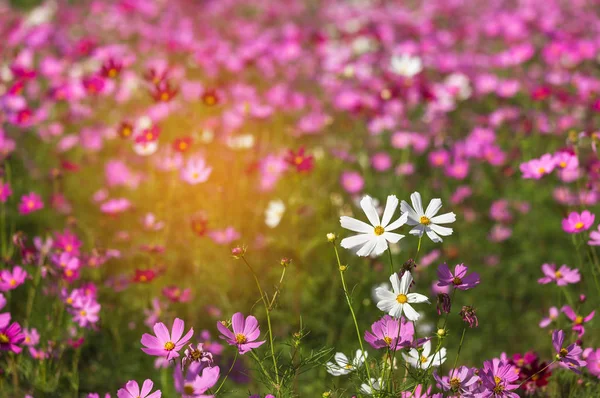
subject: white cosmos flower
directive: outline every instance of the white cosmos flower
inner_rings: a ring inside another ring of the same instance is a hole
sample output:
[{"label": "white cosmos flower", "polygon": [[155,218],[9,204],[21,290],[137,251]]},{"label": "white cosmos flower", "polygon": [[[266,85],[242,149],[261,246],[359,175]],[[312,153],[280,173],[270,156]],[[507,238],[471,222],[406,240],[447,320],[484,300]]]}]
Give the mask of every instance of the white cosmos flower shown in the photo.
[{"label": "white cosmos flower", "polygon": [[326,368],[327,372],[334,376],[346,375],[357,369],[363,365],[368,355],[366,351],[364,352],[359,349],[356,351],[356,355],[352,361],[349,360],[346,355],[340,352],[336,353],[334,357],[336,363],[330,362],[326,362]]},{"label": "white cosmos flower", "polygon": [[407,319],[411,321],[417,321],[420,316],[418,312],[412,308],[411,303],[429,303],[428,298],[422,294],[414,293],[407,293],[413,280],[411,273],[406,271],[400,280],[397,273],[392,274],[390,277],[393,291],[380,287],[376,289],[375,293],[378,299],[377,307],[391,316],[398,318],[404,313]]},{"label": "white cosmos flower", "polygon": [[371,383],[373,387],[373,388],[367,383],[365,383],[361,384],[361,392],[364,394],[369,395],[373,395],[373,390],[378,391],[382,390],[384,388],[385,384],[383,377],[383,376],[378,379],[372,378],[371,379]]},{"label": "white cosmos flower", "polygon": [[378,212],[371,197],[366,196],[361,200],[360,205],[367,217],[371,225],[353,218],[345,216],[340,217],[340,222],[342,227],[360,234],[346,238],[341,241],[341,246],[347,249],[351,249],[361,246],[357,253],[358,256],[381,255],[388,247],[388,242],[395,243],[405,236],[403,235],[391,232],[397,229],[406,223],[408,215],[402,215],[395,221],[390,223],[399,202],[395,195],[388,196],[382,219],[380,220]]},{"label": "white cosmos flower", "polygon": [[278,200],[273,200],[269,202],[265,211],[265,223],[268,227],[273,228],[278,226],[285,211],[286,207],[282,200],[276,199]]},{"label": "white cosmos flower", "polygon": [[408,354],[401,353],[406,362],[416,368],[421,369],[426,369],[432,366],[436,367],[440,365],[445,362],[446,358],[446,349],[442,348],[437,352],[430,356],[431,350],[431,341],[429,340],[423,344],[421,352],[412,347]]},{"label": "white cosmos flower", "polygon": [[406,54],[400,56],[394,55],[391,59],[391,70],[395,73],[404,77],[411,78],[421,72],[423,68],[421,59],[417,56],[413,56]]},{"label": "white cosmos flower", "polygon": [[408,215],[407,225],[416,226],[410,232],[410,234],[422,237],[424,233],[435,243],[442,242],[442,238],[438,235],[445,236],[450,236],[453,232],[452,228],[443,227],[437,224],[444,224],[451,223],[456,221],[456,217],[455,213],[451,212],[436,216],[442,205],[441,199],[435,198],[431,200],[424,212],[421,197],[418,192],[414,192],[411,196],[412,208],[406,201],[402,201],[401,208],[403,215]]}]

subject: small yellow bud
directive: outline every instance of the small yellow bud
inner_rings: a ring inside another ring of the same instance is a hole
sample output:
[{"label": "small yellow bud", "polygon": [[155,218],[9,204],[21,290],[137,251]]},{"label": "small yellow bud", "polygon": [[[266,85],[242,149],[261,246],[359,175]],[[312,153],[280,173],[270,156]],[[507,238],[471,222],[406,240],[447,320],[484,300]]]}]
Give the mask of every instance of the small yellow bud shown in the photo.
[{"label": "small yellow bud", "polygon": [[343,272],[344,271],[348,268],[347,267],[346,265],[340,265],[339,268],[339,270]]},{"label": "small yellow bud", "polygon": [[333,233],[329,233],[326,235],[328,242],[334,242],[336,239],[336,235]]},{"label": "small yellow bud", "polygon": [[324,398],[331,397],[331,392],[329,391],[325,392],[323,392],[322,397]]},{"label": "small yellow bud", "polygon": [[446,332],[447,333],[445,329],[441,328],[439,329],[438,329],[436,333],[438,337],[441,337],[439,338],[446,336]]}]

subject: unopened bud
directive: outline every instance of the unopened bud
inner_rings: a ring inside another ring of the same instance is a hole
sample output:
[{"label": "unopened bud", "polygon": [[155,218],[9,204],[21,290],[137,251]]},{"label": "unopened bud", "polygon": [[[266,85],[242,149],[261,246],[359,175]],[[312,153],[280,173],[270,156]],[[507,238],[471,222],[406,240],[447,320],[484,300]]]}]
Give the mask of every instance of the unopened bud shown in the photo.
[{"label": "unopened bud", "polygon": [[326,235],[328,242],[334,242],[336,239],[336,235],[333,233],[329,233]]}]

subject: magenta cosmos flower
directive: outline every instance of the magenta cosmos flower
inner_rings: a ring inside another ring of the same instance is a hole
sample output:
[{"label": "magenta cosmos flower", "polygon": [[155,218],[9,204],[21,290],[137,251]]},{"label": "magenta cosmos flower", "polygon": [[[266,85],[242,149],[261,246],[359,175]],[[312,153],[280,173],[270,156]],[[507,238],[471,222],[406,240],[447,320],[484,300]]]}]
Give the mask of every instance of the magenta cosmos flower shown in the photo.
[{"label": "magenta cosmos flower", "polygon": [[168,360],[179,357],[179,351],[189,342],[194,332],[192,327],[185,336],[181,337],[184,331],[184,321],[178,318],[176,318],[173,323],[172,330],[170,334],[165,324],[160,322],[155,324],[153,329],[156,335],[156,337],[146,333],[142,336],[141,343],[146,347],[141,349],[149,355],[165,357]]},{"label": "magenta cosmos flower", "polygon": [[449,268],[445,262],[444,264],[440,265],[437,271],[439,281],[437,285],[441,287],[446,286],[453,286],[458,289],[463,290],[467,290],[473,288],[480,283],[480,277],[476,272],[467,275],[468,268],[463,264],[456,264],[454,271],[454,275],[449,269]]},{"label": "magenta cosmos flower", "polygon": [[0,351],[9,351],[13,352],[17,354],[21,352],[22,348],[18,346],[25,340],[25,335],[21,331],[21,326],[16,322],[14,322],[8,326],[7,325],[10,318],[6,319],[4,318],[1,322],[6,324],[4,326],[0,325]]},{"label": "magenta cosmos flower", "polygon": [[578,368],[586,365],[586,362],[580,359],[580,357],[583,351],[576,343],[574,343],[565,348],[563,347],[564,339],[564,333],[561,329],[557,331],[553,331],[552,336],[552,343],[557,353],[556,360],[559,361],[562,366],[579,373]]},{"label": "magenta cosmos flower", "polygon": [[386,315],[371,325],[371,331],[365,331],[365,339],[374,349],[388,348],[394,351],[398,348],[406,347],[411,345],[414,335],[414,326],[412,322],[407,322],[404,318],[398,319],[393,318],[388,315]]},{"label": "magenta cosmos flower", "polygon": [[544,318],[540,321],[539,326],[543,328],[547,327],[549,325],[558,318],[559,312],[559,310],[555,307],[551,307],[549,310],[549,316],[546,318]]},{"label": "magenta cosmos flower", "polygon": [[575,212],[571,212],[568,217],[562,220],[562,226],[564,231],[568,233],[579,233],[587,230],[591,227],[595,220],[595,216],[585,209],[581,214]]},{"label": "magenta cosmos flower", "polygon": [[515,382],[519,379],[519,374],[516,370],[516,367],[495,357],[493,360],[484,362],[484,367],[479,373],[485,392],[482,393],[481,397],[492,397],[497,398],[501,397],[512,398],[519,398],[519,395],[511,391],[519,388],[519,384]]},{"label": "magenta cosmos flower", "polygon": [[257,319],[253,316],[249,316],[245,319],[242,313],[238,312],[233,315],[232,320],[232,326],[233,332],[228,329],[222,322],[217,322],[217,327],[221,334],[220,338],[224,339],[231,345],[237,346],[240,354],[244,354],[260,346],[266,342],[264,341],[256,341],[260,334],[260,332]]},{"label": "magenta cosmos flower", "polygon": [[578,269],[569,269],[566,265],[562,265],[557,271],[556,265],[552,264],[543,264],[541,268],[545,276],[539,279],[537,283],[543,284],[547,284],[552,282],[556,282],[558,286],[565,286],[569,284],[573,284],[580,281],[580,275]]},{"label": "magenta cosmos flower", "polygon": [[118,398],[160,398],[162,394],[160,390],[150,393],[153,387],[153,383],[150,379],[146,379],[143,384],[141,390],[140,389],[139,385],[136,381],[130,380],[125,386],[125,387],[118,390],[117,395]]},{"label": "magenta cosmos flower", "polygon": [[588,241],[588,245],[595,246],[600,246],[600,225],[599,225],[597,230],[590,232],[590,240]]},{"label": "magenta cosmos flower", "polygon": [[32,192],[22,196],[18,208],[20,214],[25,215],[41,209],[45,206],[41,198],[38,194]]},{"label": "magenta cosmos flower", "polygon": [[561,308],[561,310],[573,323],[572,330],[578,333],[579,337],[583,336],[585,332],[585,328],[584,328],[583,324],[588,322],[596,315],[594,310],[585,317],[584,317],[575,313],[573,309],[570,306],[566,305]]}]

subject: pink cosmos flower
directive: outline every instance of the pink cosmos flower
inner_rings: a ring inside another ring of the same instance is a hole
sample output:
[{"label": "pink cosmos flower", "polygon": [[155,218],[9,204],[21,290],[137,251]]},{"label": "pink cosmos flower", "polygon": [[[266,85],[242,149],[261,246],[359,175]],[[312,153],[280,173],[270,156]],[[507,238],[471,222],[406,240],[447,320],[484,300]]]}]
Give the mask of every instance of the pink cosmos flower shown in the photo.
[{"label": "pink cosmos flower", "polygon": [[10,183],[5,183],[5,184],[0,181],[0,202],[5,203],[12,194],[12,190],[9,184]]},{"label": "pink cosmos flower", "polygon": [[572,330],[578,333],[579,337],[583,336],[585,332],[585,329],[583,324],[589,322],[595,316],[595,310],[588,314],[588,316],[584,317],[575,313],[573,309],[570,306],[566,305],[561,308],[561,312],[563,312],[573,323]]},{"label": "pink cosmos flower", "polygon": [[15,266],[12,270],[13,271],[5,270],[0,271],[0,291],[7,291],[16,289],[19,285],[23,284],[28,275],[24,269],[19,266]]},{"label": "pink cosmos flower", "polygon": [[18,208],[20,214],[25,215],[41,209],[44,207],[44,203],[39,195],[33,192],[22,196]]},{"label": "pink cosmos flower", "polygon": [[576,212],[571,212],[568,217],[562,220],[562,227],[565,232],[570,233],[579,233],[583,231],[588,230],[593,224],[595,219],[595,215],[590,213],[588,210],[585,210],[580,214]]},{"label": "pink cosmos flower", "polygon": [[385,171],[390,169],[392,165],[392,160],[389,154],[383,152],[379,152],[371,157],[371,164],[374,169],[381,172]]},{"label": "pink cosmos flower", "polygon": [[539,159],[533,159],[520,165],[520,169],[523,174],[523,178],[528,179],[539,179],[545,175],[551,173],[554,169],[555,165],[555,161],[554,157],[550,154],[545,154]]},{"label": "pink cosmos flower", "polygon": [[342,186],[348,193],[353,194],[359,193],[363,189],[364,185],[364,180],[362,176],[358,172],[350,171],[346,171],[341,174],[340,181]]},{"label": "pink cosmos flower", "polygon": [[411,345],[414,335],[414,324],[411,322],[407,322],[405,318],[397,319],[385,314],[381,319],[372,324],[371,331],[365,331],[364,339],[375,349],[388,348],[394,351]]},{"label": "pink cosmos flower", "polygon": [[474,287],[480,283],[480,277],[476,272],[467,275],[468,268],[463,264],[456,264],[453,275],[446,263],[444,263],[438,267],[437,274],[439,279],[438,286],[453,286],[457,289],[462,290],[468,290]]},{"label": "pink cosmos flower", "polygon": [[73,321],[77,323],[81,327],[86,327],[91,324],[95,324],[99,319],[98,314],[102,306],[92,297],[87,296],[81,297],[74,301],[71,311],[73,315]]},{"label": "pink cosmos flower", "polygon": [[266,342],[264,341],[255,341],[261,336],[257,319],[253,316],[249,316],[244,319],[244,315],[240,312],[233,314],[232,321],[232,326],[233,332],[221,322],[217,322],[217,327],[220,333],[221,333],[220,338],[226,340],[228,344],[238,347],[239,353],[242,355],[260,346]]},{"label": "pink cosmos flower", "polygon": [[123,212],[127,211],[131,207],[131,203],[128,199],[124,198],[120,198],[114,199],[109,200],[101,205],[100,209],[103,213],[111,215],[116,215]]},{"label": "pink cosmos flower", "polygon": [[21,352],[22,348],[18,346],[24,341],[25,337],[21,331],[21,326],[17,322],[13,322],[10,326],[4,325],[3,327],[0,323],[0,351],[9,351],[13,352],[17,354]]},{"label": "pink cosmos flower", "polygon": [[556,282],[558,286],[565,286],[569,284],[573,284],[580,281],[580,272],[576,269],[569,269],[566,265],[562,265],[557,271],[556,269],[556,265],[552,264],[544,264],[540,267],[545,276],[539,279],[537,283],[543,284],[547,284],[552,282]]},{"label": "pink cosmos flower", "polygon": [[219,378],[220,374],[220,368],[217,366],[213,366],[211,367],[207,367],[202,370],[200,374],[196,376],[191,386],[193,389],[193,394],[189,394],[185,393],[183,397],[191,397],[189,398],[198,397],[204,397],[209,398],[209,396],[203,395],[206,391],[214,386],[217,382]]},{"label": "pink cosmos flower", "polygon": [[240,238],[240,234],[235,229],[235,228],[230,226],[222,230],[214,230],[208,233],[208,234],[213,241],[218,244],[225,245],[229,244],[234,241]]},{"label": "pink cosmos flower", "polygon": [[481,395],[485,397],[504,398],[519,398],[519,395],[511,391],[520,387],[517,381],[519,377],[519,372],[516,371],[516,367],[506,362],[496,358],[492,360],[484,362],[484,367],[479,373],[483,386],[490,394]]},{"label": "pink cosmos flower", "polygon": [[154,330],[156,337],[146,333],[142,337],[141,342],[145,347],[141,349],[147,354],[154,356],[162,356],[169,360],[180,356],[179,351],[189,342],[194,332],[192,327],[186,335],[182,337],[184,329],[184,321],[178,318],[173,321],[172,331],[170,334],[165,324],[160,322],[154,325]]},{"label": "pink cosmos flower", "polygon": [[189,184],[194,185],[207,181],[213,169],[207,165],[203,157],[195,157],[188,160],[185,167],[181,171],[181,179]]},{"label": "pink cosmos flower", "polygon": [[23,329],[24,339],[24,340],[23,344],[26,345],[30,346],[34,346],[38,344],[40,339],[40,335],[39,334],[35,328],[31,328],[33,329]]},{"label": "pink cosmos flower", "polygon": [[590,233],[590,239],[587,243],[591,246],[600,246],[600,225],[599,225],[597,230]]},{"label": "pink cosmos flower", "polygon": [[150,379],[146,379],[143,384],[141,390],[140,389],[139,385],[136,381],[132,380],[126,383],[125,387],[118,390],[117,395],[118,398],[160,398],[162,394],[160,390],[151,393],[153,387],[153,383]]},{"label": "pink cosmos flower", "polygon": [[590,352],[586,358],[587,366],[588,371],[593,375],[599,378],[600,378],[600,348],[597,349]]},{"label": "pink cosmos flower", "polygon": [[540,322],[539,325],[541,328],[545,328],[558,318],[559,312],[558,308],[556,307],[551,307],[549,310],[549,315],[547,318],[543,318]]},{"label": "pink cosmos flower", "polygon": [[582,352],[581,347],[575,343],[572,344],[565,348],[563,347],[564,339],[564,332],[560,330],[552,332],[552,342],[556,352],[556,358],[562,366],[579,374],[579,367],[586,365],[586,362],[580,359]]}]

